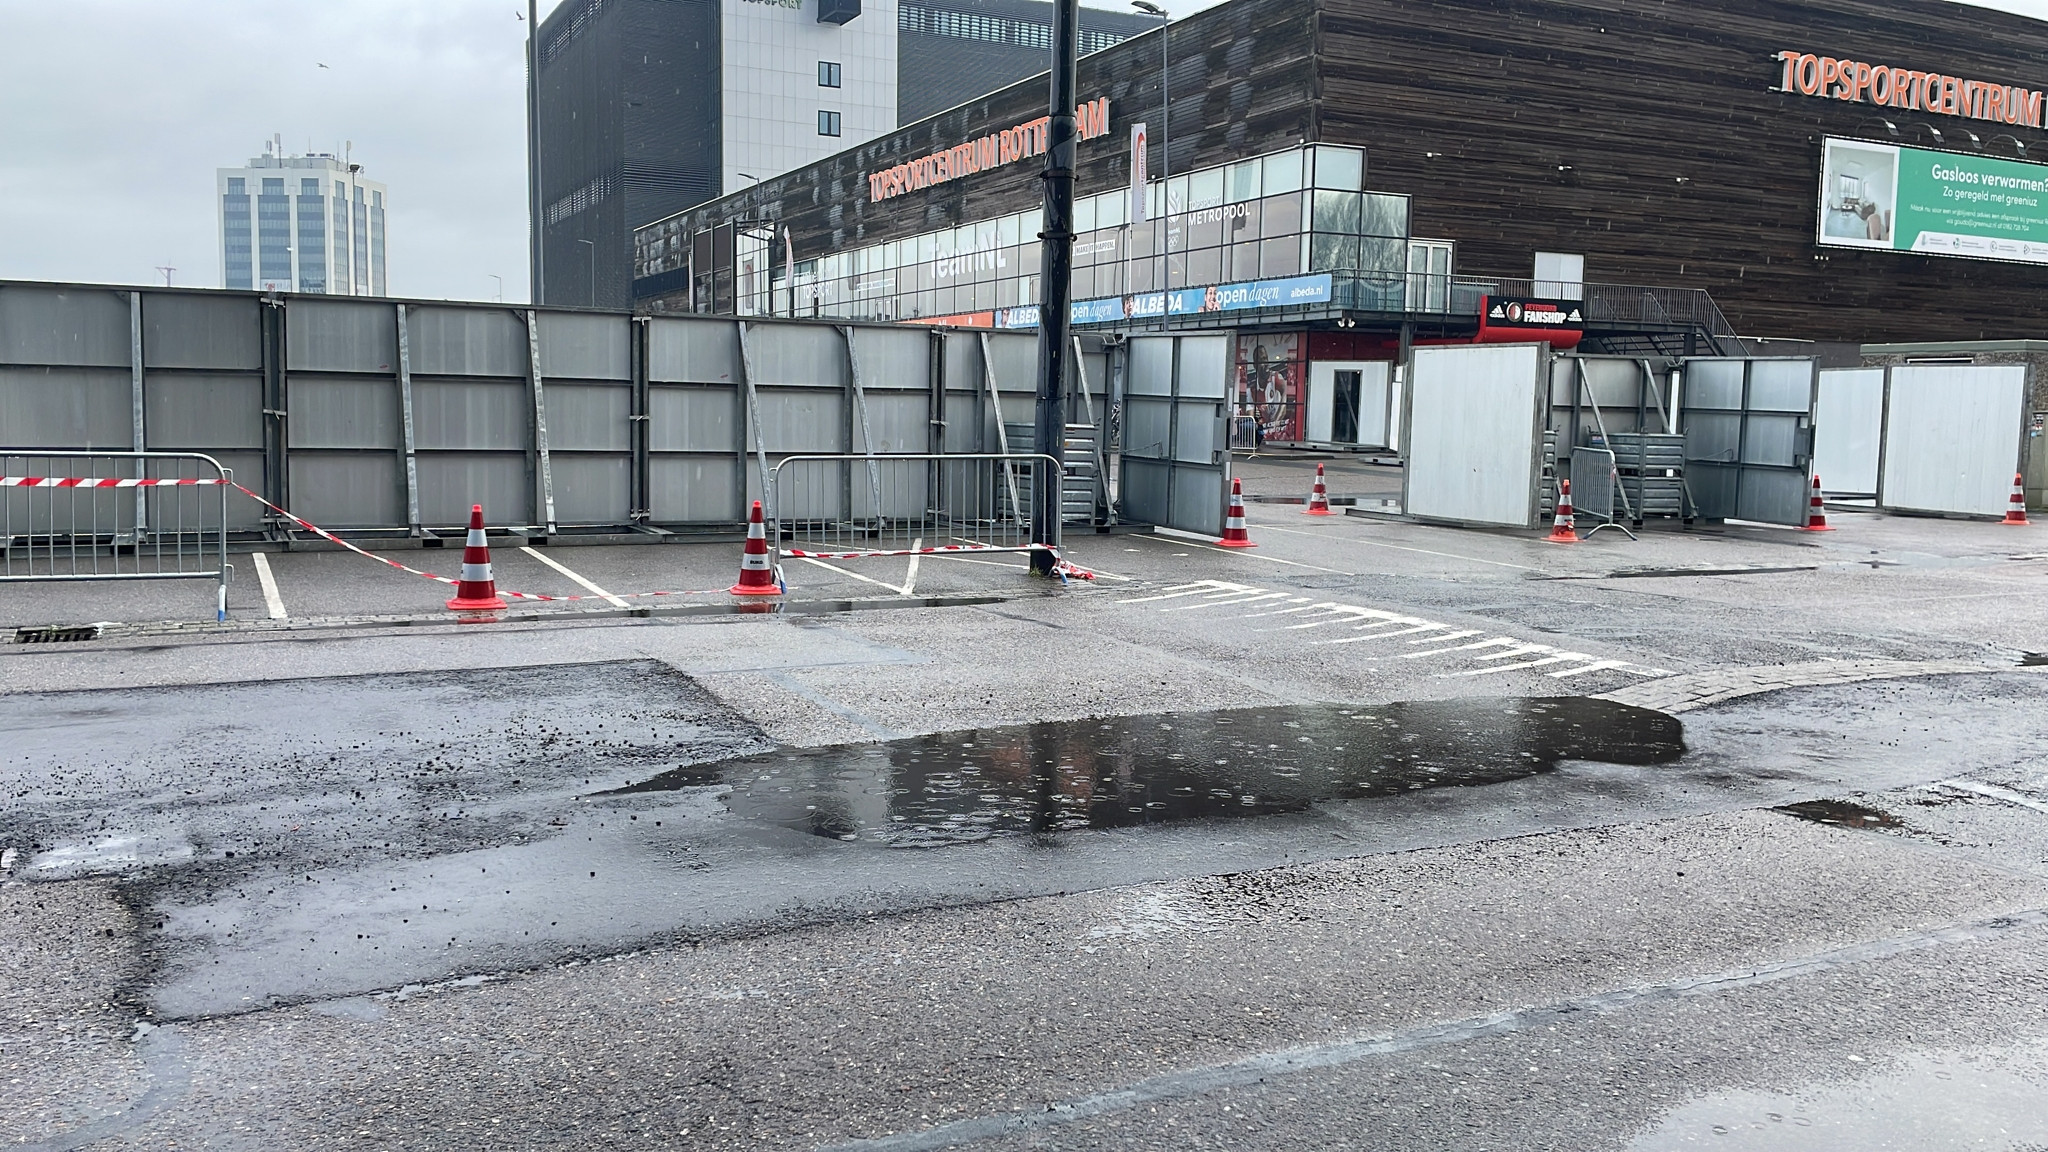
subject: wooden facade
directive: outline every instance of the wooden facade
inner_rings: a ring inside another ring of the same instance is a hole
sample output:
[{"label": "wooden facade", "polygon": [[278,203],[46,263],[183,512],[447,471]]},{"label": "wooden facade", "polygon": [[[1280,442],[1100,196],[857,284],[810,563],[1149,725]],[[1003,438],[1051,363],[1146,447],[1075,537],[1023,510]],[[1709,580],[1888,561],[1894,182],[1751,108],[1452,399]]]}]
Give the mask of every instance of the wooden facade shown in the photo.
[{"label": "wooden facade", "polygon": [[[2048,45],[2048,23],[1938,0],[1730,0],[1705,5],[1652,0],[1234,0],[1171,25],[1172,171],[1185,171],[1310,140],[1365,147],[1368,188],[1412,195],[1414,236],[1455,241],[1459,275],[1531,277],[1536,251],[1584,254],[1587,282],[1707,289],[1743,335],[1842,342],[1999,339],[2043,336],[2048,267],[1818,246],[1815,236],[1822,136],[1835,135],[1985,153],[2048,159],[2048,131],[1777,91],[1780,51],[1799,50],[2031,87]],[[755,213],[791,226],[799,257],[1028,209],[1040,199],[1035,160],[871,204],[865,174],[1043,115],[1047,92],[1041,76],[689,213],[692,229]],[[1111,134],[1082,146],[1078,191],[1099,192],[1127,180],[1129,124],[1153,124],[1152,173],[1159,173],[1160,37],[1149,33],[1081,61],[1078,94],[1112,99]]]}]

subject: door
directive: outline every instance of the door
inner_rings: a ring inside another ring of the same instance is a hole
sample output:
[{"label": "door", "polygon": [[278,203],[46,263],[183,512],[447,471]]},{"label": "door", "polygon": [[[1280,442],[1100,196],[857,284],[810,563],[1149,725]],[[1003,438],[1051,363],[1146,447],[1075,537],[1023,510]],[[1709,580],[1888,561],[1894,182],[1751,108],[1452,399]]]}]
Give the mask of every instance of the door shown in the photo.
[{"label": "door", "polygon": [[1332,423],[1331,438],[1333,442],[1343,444],[1356,444],[1358,440],[1359,412],[1362,373],[1357,370],[1341,370],[1334,373],[1335,383],[1332,410]]},{"label": "door", "polygon": [[1192,336],[1133,336],[1126,345],[1125,426],[1119,490],[1124,519],[1220,537],[1227,506],[1229,459],[1226,444],[1226,406],[1232,370],[1232,335]]},{"label": "door", "polygon": [[1450,282],[1454,250],[1452,241],[1410,240],[1408,258],[1407,311],[1442,313],[1449,310]]}]

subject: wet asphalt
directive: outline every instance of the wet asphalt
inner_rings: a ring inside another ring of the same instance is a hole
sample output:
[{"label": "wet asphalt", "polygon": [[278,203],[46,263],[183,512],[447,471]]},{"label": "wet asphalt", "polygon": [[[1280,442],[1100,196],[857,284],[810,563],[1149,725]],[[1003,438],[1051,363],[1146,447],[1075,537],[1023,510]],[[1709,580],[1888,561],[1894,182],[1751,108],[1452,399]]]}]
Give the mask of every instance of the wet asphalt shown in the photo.
[{"label": "wet asphalt", "polygon": [[[286,604],[331,603],[274,629],[148,631],[0,652],[0,955],[0,1146],[69,1147],[1907,1148],[2036,1146],[2048,1068],[2047,680],[2020,666],[2048,646],[2042,557],[1987,526],[1852,518],[1827,539],[1748,528],[1545,552],[1517,536],[1310,517],[1276,504],[1253,509],[1254,558],[1175,538],[1097,537],[1072,549],[1102,580],[1049,590],[993,565],[805,572],[802,611],[765,616],[536,613],[477,628],[372,623],[379,584],[321,554],[275,564]],[[1976,671],[1762,691],[1673,716],[1606,699],[1672,677],[1834,659],[1971,662]],[[660,556],[711,571],[720,559],[675,546],[553,553],[611,592]]]}]

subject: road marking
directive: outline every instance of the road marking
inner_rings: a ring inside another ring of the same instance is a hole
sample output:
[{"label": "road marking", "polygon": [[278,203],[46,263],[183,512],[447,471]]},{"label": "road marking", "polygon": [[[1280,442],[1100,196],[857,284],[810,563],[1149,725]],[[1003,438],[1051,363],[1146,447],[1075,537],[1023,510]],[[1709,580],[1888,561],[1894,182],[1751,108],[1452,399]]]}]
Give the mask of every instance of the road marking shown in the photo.
[{"label": "road marking", "polygon": [[257,574],[267,609],[269,618],[281,620],[288,617],[275,579],[264,552],[258,551],[252,553],[252,561]]},{"label": "road marking", "polygon": [[1136,604],[1173,599],[1205,593],[1214,593],[1218,591],[1261,592],[1266,590],[1218,581],[1205,580],[1189,584],[1168,586],[1162,594],[1121,600],[1115,602],[1121,604]]},{"label": "road marking", "polygon": [[2048,806],[2000,787],[1955,779],[1947,779],[1936,782],[1931,786],[1972,793],[2048,814]]},{"label": "road marking", "polygon": [[[1394,636],[1409,635],[1417,632],[1438,631],[1448,628],[1448,625],[1432,624],[1424,624],[1392,632],[1374,632],[1369,634],[1331,640],[1317,641],[1313,643],[1325,645],[1348,644],[1381,639]],[[1410,643],[1418,643],[1434,641],[1440,641],[1446,637],[1433,637],[1428,641],[1410,641]]]},{"label": "road marking", "polygon": [[1177,546],[1181,542],[1226,554],[1263,560],[1333,574],[1352,576],[1357,574],[1267,555],[1244,549],[1226,549],[1207,542],[1210,538],[1167,528],[1156,528],[1155,533],[1169,536],[1178,543],[1172,544],[1144,535],[1133,537],[1142,540],[1148,540],[1164,546]]},{"label": "road marking", "polygon": [[903,595],[907,596],[911,595],[919,567],[920,556],[916,550],[922,547],[922,538],[914,538],[910,547],[913,554],[909,558],[905,579],[900,588]]},{"label": "road marking", "polygon": [[1564,678],[1601,670],[1625,668],[1629,666],[1628,662],[1613,660],[1598,660],[1580,667],[1555,672],[1548,674],[1553,678]]},{"label": "road marking", "polygon": [[902,594],[901,586],[892,584],[857,573],[811,557],[795,557],[807,563],[827,570],[881,587],[893,593]]},{"label": "road marking", "polygon": [[1234,599],[1218,600],[1207,600],[1193,604],[1179,605],[1169,608],[1162,608],[1161,612],[1198,610],[1213,607],[1261,602],[1288,598],[1288,593],[1281,592],[1249,596],[1240,596]]},{"label": "road marking", "polygon": [[1565,652],[1535,660],[1519,663],[1465,671],[1455,674],[1461,676],[1474,676],[1539,667],[1578,660],[1592,659],[1588,654],[1569,652]]},{"label": "road marking", "polygon": [[1250,619],[1278,615],[1285,615],[1314,610],[1314,606],[1311,602],[1311,598],[1301,597],[1292,598],[1287,602],[1300,606],[1294,607],[1240,615],[1238,619]]},{"label": "road marking", "polygon": [[524,546],[520,550],[566,577],[589,592],[620,608],[632,607],[625,600],[606,591],[581,575],[541,552],[529,546]]},{"label": "road marking", "polygon": [[1331,532],[1290,529],[1261,523],[1261,530],[1316,537],[1323,539],[1333,539],[1355,544],[1398,550],[1528,571],[1541,570],[1531,566],[1486,559],[1426,549],[1340,535]]},{"label": "road marking", "polygon": [[1405,659],[1417,659],[1452,652],[1479,650],[1495,647],[1519,645],[1523,642],[1510,638],[1499,637],[1492,639],[1453,647],[1432,649],[1401,655]]}]

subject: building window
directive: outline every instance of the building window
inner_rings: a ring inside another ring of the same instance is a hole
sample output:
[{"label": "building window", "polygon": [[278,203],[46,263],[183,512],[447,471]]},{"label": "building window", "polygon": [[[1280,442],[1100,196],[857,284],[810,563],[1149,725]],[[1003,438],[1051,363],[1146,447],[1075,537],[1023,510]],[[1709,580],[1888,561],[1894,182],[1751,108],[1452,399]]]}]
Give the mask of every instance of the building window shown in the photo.
[{"label": "building window", "polygon": [[842,71],[840,63],[820,61],[818,65],[818,83],[821,87],[836,88],[842,87]]},{"label": "building window", "polygon": [[841,136],[841,113],[834,111],[828,111],[820,110],[818,114],[817,128],[818,134],[822,136],[837,137]]}]

